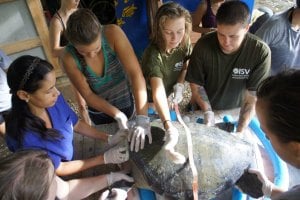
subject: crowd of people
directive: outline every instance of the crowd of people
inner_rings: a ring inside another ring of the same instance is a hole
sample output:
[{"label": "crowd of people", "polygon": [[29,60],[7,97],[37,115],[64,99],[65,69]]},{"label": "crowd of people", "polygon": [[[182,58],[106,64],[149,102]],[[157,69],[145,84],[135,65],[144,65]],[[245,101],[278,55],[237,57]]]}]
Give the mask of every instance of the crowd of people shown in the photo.
[{"label": "crowd of people", "polygon": [[[188,81],[192,95],[190,104],[202,111],[205,125],[215,126],[215,111],[240,108],[239,116],[236,132],[243,134],[251,119],[257,114],[262,129],[280,157],[295,167],[300,168],[299,158],[300,144],[299,109],[300,95],[300,0],[296,1],[295,6],[279,14],[275,14],[263,23],[254,34],[250,33],[251,12],[246,3],[239,1],[203,0],[193,14],[176,2],[165,2],[159,8],[154,18],[149,45],[145,50],[141,60],[138,60],[126,35],[119,26],[114,24],[102,25],[94,13],[86,8],[78,8],[79,0],[61,0],[61,7],[53,16],[50,25],[50,40],[53,56],[58,57],[62,68],[72,83],[81,112],[80,117],[72,110],[56,87],[56,75],[53,66],[47,61],[36,56],[24,55],[17,58],[12,62],[4,52],[0,51],[0,135],[4,137],[8,147],[13,153],[0,161],[0,199],[81,199],[110,186],[115,182],[122,180],[133,182],[134,180],[123,171],[90,177],[65,181],[64,176],[74,174],[100,165],[125,163],[129,158],[129,151],[138,151],[144,148],[146,142],[152,144],[152,138],[148,107],[157,112],[165,131],[164,149],[168,158],[176,164],[184,163],[186,158],[175,150],[178,142],[178,131],[173,124],[170,113],[174,106],[182,101],[185,88],[184,83]],[[109,148],[102,154],[80,160],[73,160],[74,149],[73,144],[74,132],[105,142]],[[275,185],[261,172],[255,169],[249,169],[249,173],[255,173],[261,182],[264,195],[273,199],[297,199],[300,193],[298,185],[289,191],[285,191]],[[101,131],[101,125],[116,122],[119,130],[115,133],[108,133]],[[109,192],[115,193],[116,199],[127,199],[127,192],[121,189],[115,188]],[[192,30],[203,34],[193,47],[190,37]]]}]

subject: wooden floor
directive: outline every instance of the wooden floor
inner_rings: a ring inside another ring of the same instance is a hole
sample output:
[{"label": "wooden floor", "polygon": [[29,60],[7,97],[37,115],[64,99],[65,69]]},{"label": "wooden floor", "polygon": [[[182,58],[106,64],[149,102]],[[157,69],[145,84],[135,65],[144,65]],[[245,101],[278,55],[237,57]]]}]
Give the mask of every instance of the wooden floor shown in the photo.
[{"label": "wooden floor", "polygon": [[[92,139],[81,135],[76,133],[74,133],[74,160],[79,159],[85,159],[96,156],[96,155],[103,154],[104,147],[104,143],[98,140]],[[66,180],[76,178],[80,178],[94,176],[102,174],[106,174],[112,171],[114,171],[118,170],[118,166],[116,165],[99,165],[99,166],[92,168],[94,169],[87,170],[85,171],[72,176],[69,176],[65,178]],[[116,124],[112,124],[108,125],[101,125],[100,128],[103,131],[110,133],[114,133],[117,128]],[[98,192],[85,199],[88,200],[98,200],[101,193],[102,192]]]}]

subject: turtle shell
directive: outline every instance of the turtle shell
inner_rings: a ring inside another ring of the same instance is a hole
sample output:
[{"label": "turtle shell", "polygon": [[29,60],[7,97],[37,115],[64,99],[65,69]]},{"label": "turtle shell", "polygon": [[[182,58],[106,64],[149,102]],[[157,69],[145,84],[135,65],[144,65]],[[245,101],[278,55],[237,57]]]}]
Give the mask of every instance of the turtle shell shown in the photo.
[{"label": "turtle shell", "polygon": [[[214,127],[210,127],[197,123],[186,123],[191,132],[193,147],[193,155],[198,174],[198,199],[213,199],[219,197],[230,188],[234,186],[235,182],[242,176],[244,172],[252,163],[255,155],[253,145],[248,141],[233,134]],[[192,188],[193,177],[188,158],[188,151],[186,135],[183,127],[177,122],[173,123],[179,132],[179,139],[175,149],[187,158],[185,164],[174,164],[166,155],[163,146],[164,130],[160,122],[152,122],[151,133],[152,131],[152,144],[146,143],[144,149],[137,152],[131,152],[130,157],[132,168],[132,174],[135,180],[135,185],[140,188],[144,188],[152,190],[168,199],[193,199]]]}]

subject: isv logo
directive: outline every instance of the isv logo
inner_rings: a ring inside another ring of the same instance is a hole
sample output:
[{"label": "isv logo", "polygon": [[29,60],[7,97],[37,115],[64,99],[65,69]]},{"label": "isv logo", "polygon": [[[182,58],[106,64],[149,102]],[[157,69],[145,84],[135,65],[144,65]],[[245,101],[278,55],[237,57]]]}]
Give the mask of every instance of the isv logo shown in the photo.
[{"label": "isv logo", "polygon": [[173,71],[181,71],[183,66],[183,61],[179,61],[181,62],[176,63],[174,67]]},{"label": "isv logo", "polygon": [[240,68],[242,69],[236,68],[234,68],[233,71],[234,74],[247,75],[249,74],[250,70],[251,69]]},{"label": "isv logo", "polygon": [[248,79],[250,73],[250,69],[244,68],[235,68],[233,69],[232,78],[235,79]]}]

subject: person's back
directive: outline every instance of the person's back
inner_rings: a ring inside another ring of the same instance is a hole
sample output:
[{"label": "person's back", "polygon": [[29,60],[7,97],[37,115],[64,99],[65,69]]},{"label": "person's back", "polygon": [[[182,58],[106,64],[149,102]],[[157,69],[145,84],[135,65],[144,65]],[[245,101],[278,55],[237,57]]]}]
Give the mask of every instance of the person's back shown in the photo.
[{"label": "person's back", "polygon": [[50,45],[53,57],[60,57],[62,56],[64,52],[64,48],[67,44],[68,43],[67,39],[65,35],[66,26],[69,16],[75,11],[76,11],[79,4],[79,0],[62,0],[61,2],[61,6],[58,11],[54,14],[50,22],[49,32],[50,40]]},{"label": "person's back", "polygon": [[291,8],[281,13],[274,15],[257,30],[255,34],[259,37],[263,39],[269,46],[271,50],[272,54],[271,63],[271,68],[272,74],[276,74],[284,70],[291,68],[300,69],[300,9],[299,4],[297,8]]}]

